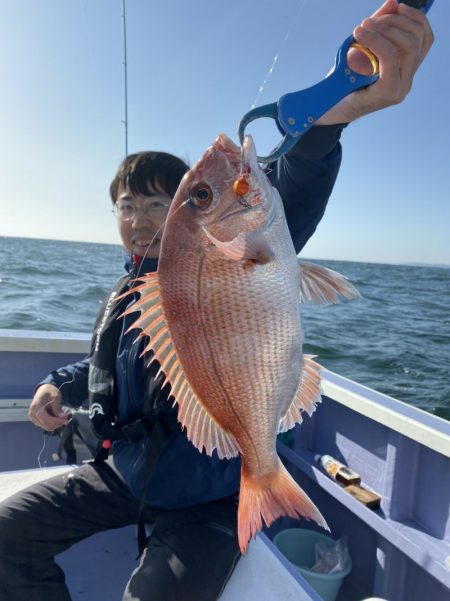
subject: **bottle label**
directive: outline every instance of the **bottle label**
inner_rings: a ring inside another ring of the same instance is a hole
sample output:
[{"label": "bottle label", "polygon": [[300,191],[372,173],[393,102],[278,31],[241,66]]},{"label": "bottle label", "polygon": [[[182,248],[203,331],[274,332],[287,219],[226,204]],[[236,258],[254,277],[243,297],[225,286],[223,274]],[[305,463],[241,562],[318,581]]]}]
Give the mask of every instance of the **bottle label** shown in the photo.
[{"label": "bottle label", "polygon": [[359,483],[361,480],[360,476],[356,473],[343,464],[336,460],[332,457],[328,455],[325,455],[320,458],[320,462],[324,471],[333,479],[342,483]]}]

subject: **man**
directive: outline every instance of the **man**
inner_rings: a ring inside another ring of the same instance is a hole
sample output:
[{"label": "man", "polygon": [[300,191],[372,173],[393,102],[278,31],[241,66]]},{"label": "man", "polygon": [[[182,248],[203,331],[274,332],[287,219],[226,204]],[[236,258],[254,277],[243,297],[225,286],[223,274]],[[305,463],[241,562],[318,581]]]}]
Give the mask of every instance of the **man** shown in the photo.
[{"label": "man", "polygon": [[[223,461],[199,453],[180,430],[167,388],[162,388],[162,377],[156,378],[157,364],[148,369],[139,357],[143,342],[134,344],[136,332],[125,333],[133,316],[117,321],[114,314],[124,308],[109,301],[130,287],[134,275],[156,270],[163,223],[172,197],[187,166],[177,158],[163,153],[140,153],[126,158],[112,183],[110,191],[126,256],[127,275],[120,279],[104,303],[97,320],[90,359],[55,371],[38,387],[30,407],[30,417],[36,425],[51,431],[67,423],[68,416],[61,406],[80,406],[89,392],[93,424],[102,440],[114,440],[109,460],[87,464],[69,473],[40,483],[7,499],[0,507],[0,599],[15,601],[68,601],[70,597],[62,573],[53,560],[55,555],[95,532],[136,523],[140,517],[153,524],[152,534],[124,593],[123,600],[182,601],[211,601],[218,598],[239,559],[236,531],[236,496],[239,486],[240,460]],[[401,101],[409,91],[414,74],[434,40],[426,18],[416,10],[389,0],[354,32],[356,40],[379,57],[380,77],[375,85],[351,95],[339,103],[284,157],[271,166],[269,177],[282,196],[295,248],[299,252],[321,220],[339,169],[341,154],[339,139],[343,125],[370,112]],[[356,64],[362,57],[356,54],[351,59]]]}]

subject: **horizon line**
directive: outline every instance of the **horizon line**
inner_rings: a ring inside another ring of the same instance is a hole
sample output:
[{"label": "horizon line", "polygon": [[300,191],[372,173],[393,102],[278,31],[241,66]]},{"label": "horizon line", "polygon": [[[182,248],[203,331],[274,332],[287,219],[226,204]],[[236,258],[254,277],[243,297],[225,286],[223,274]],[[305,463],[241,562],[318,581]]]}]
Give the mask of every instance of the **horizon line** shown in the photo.
[{"label": "horizon line", "polygon": [[[450,263],[437,263],[422,261],[397,261],[389,262],[377,260],[363,260],[351,259],[329,258],[306,257],[302,257],[302,260],[320,261],[343,262],[363,263],[385,265],[414,266],[433,267],[446,268],[450,269]],[[121,243],[92,241],[70,239],[50,238],[51,237],[41,238],[33,236],[15,236],[4,234],[0,234],[0,238],[23,239],[30,240],[45,241],[66,242],[78,244],[91,244],[115,246],[122,248]]]}]

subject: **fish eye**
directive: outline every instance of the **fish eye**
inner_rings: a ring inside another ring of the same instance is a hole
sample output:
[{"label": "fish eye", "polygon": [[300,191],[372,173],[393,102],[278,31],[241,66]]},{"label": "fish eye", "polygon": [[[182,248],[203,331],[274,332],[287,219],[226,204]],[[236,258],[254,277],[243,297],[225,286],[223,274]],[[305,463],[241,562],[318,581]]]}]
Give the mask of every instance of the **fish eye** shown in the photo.
[{"label": "fish eye", "polygon": [[213,193],[211,188],[208,184],[204,182],[200,182],[193,187],[190,192],[189,197],[190,202],[195,206],[202,209],[208,208],[211,204],[213,199]]}]

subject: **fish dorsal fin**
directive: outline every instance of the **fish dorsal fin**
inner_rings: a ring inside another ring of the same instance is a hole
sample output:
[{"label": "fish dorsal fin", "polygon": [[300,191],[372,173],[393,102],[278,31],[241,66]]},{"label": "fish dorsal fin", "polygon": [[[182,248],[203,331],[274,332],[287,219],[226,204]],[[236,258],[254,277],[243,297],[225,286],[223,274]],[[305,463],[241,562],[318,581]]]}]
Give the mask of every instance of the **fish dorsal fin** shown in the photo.
[{"label": "fish dorsal fin", "polygon": [[139,278],[141,284],[135,287],[120,297],[136,292],[140,292],[140,299],[127,308],[123,315],[139,311],[140,315],[127,331],[134,329],[141,329],[138,339],[148,335],[149,340],[141,356],[153,350],[153,356],[147,365],[157,360],[161,366],[156,377],[161,373],[166,375],[163,386],[168,382],[171,387],[171,394],[179,406],[178,419],[182,426],[186,429],[188,438],[201,453],[203,447],[210,456],[215,448],[219,458],[230,458],[239,454],[240,448],[232,435],[224,431],[204,407],[190,386],[178,356],[165,316],[160,294],[159,282],[157,273],[151,273]]},{"label": "fish dorsal fin", "polygon": [[301,379],[293,400],[286,413],[280,421],[278,433],[284,432],[290,429],[296,424],[302,422],[302,411],[306,411],[311,416],[315,410],[317,403],[321,401],[320,390],[320,365],[313,360],[315,356],[309,355],[304,355],[304,364]]},{"label": "fish dorsal fin", "polygon": [[299,261],[301,296],[301,303],[312,302],[318,304],[330,304],[337,303],[345,299],[349,300],[362,297],[353,285],[348,282],[347,278],[335,271],[315,264]]}]

